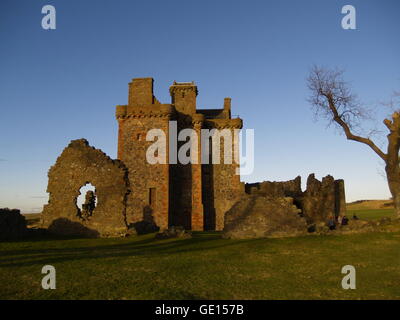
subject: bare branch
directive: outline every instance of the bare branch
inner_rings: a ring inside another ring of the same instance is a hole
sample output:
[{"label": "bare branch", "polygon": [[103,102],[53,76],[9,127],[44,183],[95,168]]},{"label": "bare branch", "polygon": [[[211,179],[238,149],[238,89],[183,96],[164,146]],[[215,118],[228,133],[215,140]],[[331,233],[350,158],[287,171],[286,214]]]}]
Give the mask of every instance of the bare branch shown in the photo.
[{"label": "bare branch", "polygon": [[316,116],[320,116],[326,119],[331,123],[337,124],[343,131],[348,139],[368,145],[381,159],[386,160],[386,154],[370,139],[354,133],[353,129],[359,126],[362,121],[369,118],[369,114],[366,108],[363,108],[358,100],[356,95],[352,93],[348,84],[342,79],[343,70],[336,69],[332,70],[314,66],[311,71],[307,80],[308,87],[311,91],[311,95],[308,100],[313,105]]}]

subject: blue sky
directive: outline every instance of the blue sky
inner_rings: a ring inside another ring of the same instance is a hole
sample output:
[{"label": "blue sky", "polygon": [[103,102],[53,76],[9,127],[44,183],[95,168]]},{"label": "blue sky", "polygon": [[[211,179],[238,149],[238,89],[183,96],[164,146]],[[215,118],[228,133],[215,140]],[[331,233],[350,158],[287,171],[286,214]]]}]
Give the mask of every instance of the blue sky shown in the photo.
[{"label": "blue sky", "polygon": [[[164,103],[170,102],[168,87],[175,81],[195,81],[199,89],[198,106],[202,108],[222,107],[224,97],[231,96],[233,113],[244,119],[244,127],[255,129],[255,170],[252,176],[243,177],[243,181],[286,180],[301,175],[304,181],[312,171],[319,178],[328,174],[345,179],[347,200],[389,198],[389,192],[382,174],[383,166],[376,155],[364,145],[348,141],[333,128],[327,128],[325,121],[315,122],[306,99],[308,95],[305,79],[312,64],[346,68],[346,77],[365,104],[374,108],[379,101],[389,99],[394,89],[400,90],[400,18],[400,1],[350,0],[222,1],[175,1],[103,1],[1,0],[0,5],[0,114],[2,122],[0,134],[0,207],[17,207],[26,212],[39,211],[47,200],[47,171],[70,140],[83,137],[115,159],[117,147],[117,125],[114,115],[114,105],[127,103],[127,84],[134,77],[153,77],[155,81],[155,96]],[[41,26],[41,7],[47,4],[55,6],[57,14],[57,30],[43,30]],[[357,30],[341,29],[341,7],[348,3],[357,9]],[[376,120],[379,125],[387,111],[380,107]]]}]

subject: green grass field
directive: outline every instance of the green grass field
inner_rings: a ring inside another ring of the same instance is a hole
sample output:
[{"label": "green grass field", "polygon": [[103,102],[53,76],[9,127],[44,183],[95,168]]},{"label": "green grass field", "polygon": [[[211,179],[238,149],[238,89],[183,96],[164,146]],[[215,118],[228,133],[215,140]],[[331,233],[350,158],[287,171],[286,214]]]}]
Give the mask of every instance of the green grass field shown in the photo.
[{"label": "green grass field", "polygon": [[369,220],[373,220],[380,219],[386,217],[394,218],[394,213],[393,209],[360,209],[358,210],[347,210],[347,214],[350,219],[355,213],[360,219]]},{"label": "green grass field", "polygon": [[[156,240],[150,235],[120,239],[64,239],[50,238],[37,240],[0,243],[0,299],[400,299],[400,232],[343,235],[311,236],[292,238],[244,240],[222,240],[219,233],[195,233],[193,239]],[[348,264],[355,266],[357,271],[357,290],[343,290],[341,286],[341,267]],[[57,290],[43,290],[41,286],[41,267],[47,264],[55,266],[57,273]],[[379,212],[359,212],[357,216],[373,219]]]}]

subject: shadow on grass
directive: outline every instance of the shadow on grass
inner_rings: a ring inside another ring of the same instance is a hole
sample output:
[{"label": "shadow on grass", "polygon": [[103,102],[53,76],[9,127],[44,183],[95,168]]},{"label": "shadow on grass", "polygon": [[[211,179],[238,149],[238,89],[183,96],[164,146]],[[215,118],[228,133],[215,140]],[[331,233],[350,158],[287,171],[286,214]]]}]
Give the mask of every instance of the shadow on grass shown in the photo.
[{"label": "shadow on grass", "polygon": [[[227,247],[233,247],[242,245],[246,243],[253,243],[267,240],[265,239],[235,240],[236,241],[222,239],[219,233],[194,233],[193,238],[183,239],[155,240],[154,234],[150,235],[136,237],[131,240],[120,239],[121,243],[106,245],[91,245],[97,241],[118,241],[119,239],[91,239],[86,245],[74,247],[71,237],[64,238],[65,242],[56,242],[65,246],[56,248],[44,246],[42,249],[34,249],[2,250],[0,258],[0,267],[17,267],[55,263],[70,261],[119,257],[166,255],[210,250]],[[62,240],[58,236],[56,240]],[[82,242],[88,239],[81,239]],[[52,240],[52,238],[47,238],[47,240]]]}]

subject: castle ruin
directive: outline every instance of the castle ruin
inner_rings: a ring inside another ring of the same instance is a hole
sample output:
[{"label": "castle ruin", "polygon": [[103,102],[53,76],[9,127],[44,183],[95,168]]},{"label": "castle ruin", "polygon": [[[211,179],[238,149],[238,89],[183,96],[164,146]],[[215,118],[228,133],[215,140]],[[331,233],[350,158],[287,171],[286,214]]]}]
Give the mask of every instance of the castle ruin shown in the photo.
[{"label": "castle ruin", "polygon": [[[167,133],[167,143],[172,143],[169,131],[170,121],[176,121],[178,132],[186,128],[194,129],[197,133],[198,156],[200,156],[200,130],[204,128],[213,129],[242,129],[242,120],[238,118],[232,119],[231,114],[231,98],[225,98],[223,109],[197,109],[196,99],[198,94],[197,86],[193,83],[180,83],[174,82],[170,88],[171,104],[162,104],[155,97],[153,93],[153,78],[133,79],[129,86],[129,94],[128,105],[117,106],[116,115],[119,124],[118,145],[118,158],[127,166],[129,179],[132,191],[128,197],[126,214],[128,223],[140,220],[144,214],[153,216],[156,224],[162,229],[172,225],[194,230],[222,230],[224,223],[224,213],[232,206],[241,189],[240,176],[235,174],[237,164],[203,164],[199,163],[179,164],[169,164],[171,155],[167,153],[167,164],[151,164],[146,161],[146,151],[152,142],[146,140],[147,131],[155,128],[160,129]],[[221,144],[221,154],[223,154],[223,144]],[[184,142],[178,142],[178,147]]]},{"label": "castle ruin", "polygon": [[[279,183],[243,184],[237,172],[239,165],[235,162],[227,163],[199,162],[184,164],[170,161],[174,155],[166,152],[166,163],[149,163],[146,158],[146,152],[153,142],[146,139],[148,132],[153,129],[160,129],[165,132],[167,145],[176,143],[178,148],[186,142],[176,140],[171,131],[171,122],[175,125],[178,132],[184,129],[192,129],[197,133],[196,156],[201,157],[202,143],[200,129],[224,129],[231,132],[242,128],[242,119],[231,117],[231,98],[225,98],[221,109],[198,109],[196,102],[198,93],[197,86],[192,82],[179,83],[175,82],[170,86],[171,103],[165,104],[158,101],[153,92],[153,78],[135,78],[129,84],[128,104],[116,106],[116,118],[118,122],[118,159],[113,160],[101,151],[90,146],[85,139],[71,141],[50,169],[48,186],[49,202],[44,207],[42,218],[42,225],[55,233],[66,234],[83,234],[93,236],[114,236],[124,234],[130,229],[147,229],[144,231],[164,230],[172,226],[181,226],[188,230],[198,231],[209,230],[224,230],[225,214],[246,194],[265,197],[293,197],[295,205],[313,220],[323,219],[329,214],[338,215],[344,207],[344,189],[341,182],[335,182],[332,177],[320,184],[310,180],[308,189],[303,194],[299,181]],[[82,210],[76,205],[80,188],[90,183],[96,188],[86,197],[87,202]],[[230,152],[236,156],[239,149],[237,140],[231,146]],[[210,158],[216,151],[213,144],[208,144]],[[225,144],[219,143],[219,151],[221,155],[225,154]]]},{"label": "castle ruin", "polygon": [[[231,117],[231,98],[225,98],[222,109],[197,109],[196,100],[198,93],[197,86],[193,83],[175,83],[170,87],[171,103],[167,104],[160,103],[153,94],[153,78],[138,78],[129,83],[128,104],[116,106],[116,118],[118,122],[118,161],[114,161],[105,155],[89,146],[86,140],[72,141],[49,171],[49,182],[48,191],[50,195],[49,204],[44,207],[43,220],[45,225],[50,226],[56,217],[82,223],[86,226],[109,233],[108,227],[103,227],[99,216],[110,214],[123,217],[127,226],[143,221],[153,223],[161,229],[165,229],[171,226],[181,226],[190,230],[222,230],[224,226],[224,214],[240,196],[243,186],[236,172],[239,164],[209,163],[170,164],[168,152],[166,164],[151,164],[146,161],[146,151],[152,143],[146,139],[148,131],[155,128],[163,130],[167,135],[167,144],[171,143],[170,130],[170,122],[174,120],[178,131],[187,128],[194,129],[198,134],[198,158],[201,151],[200,130],[204,128],[233,130],[242,128],[242,119]],[[90,182],[96,186],[98,205],[89,221],[83,221],[79,216],[76,201],[80,187]],[[119,176],[118,184],[107,186],[108,192],[102,195],[97,189],[102,190],[104,177],[101,168],[112,163],[119,169],[113,168]],[[120,191],[119,202],[105,208],[106,198],[115,195],[114,188]],[[118,228],[108,220],[107,224],[120,232],[122,223],[117,219]],[[224,154],[224,144],[220,144],[220,154]],[[126,174],[125,181],[121,178],[123,169]],[[238,150],[232,145],[232,153]],[[178,147],[185,142],[177,141]],[[126,192],[121,191],[122,186],[126,187]]]}]

